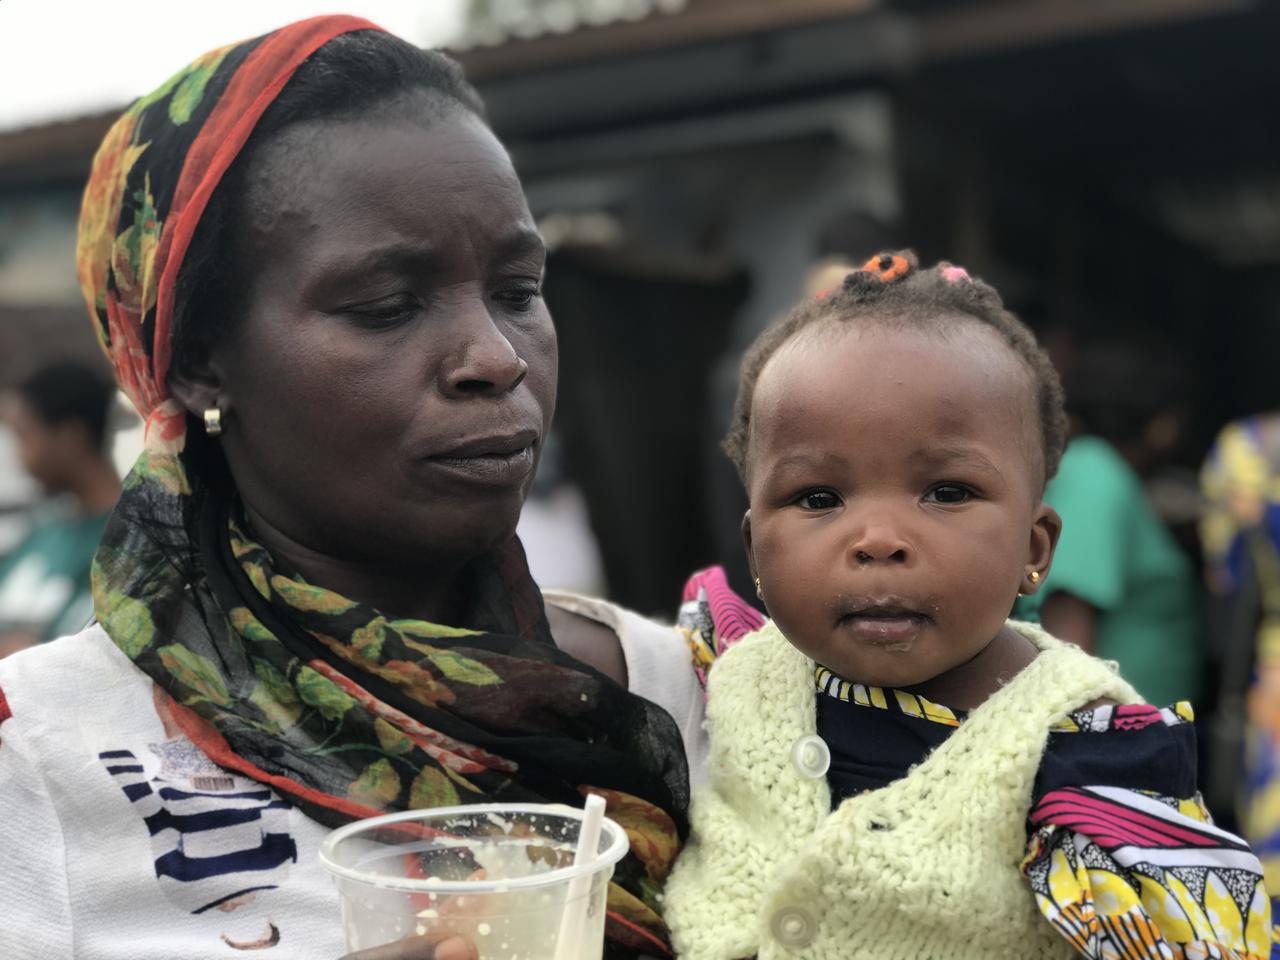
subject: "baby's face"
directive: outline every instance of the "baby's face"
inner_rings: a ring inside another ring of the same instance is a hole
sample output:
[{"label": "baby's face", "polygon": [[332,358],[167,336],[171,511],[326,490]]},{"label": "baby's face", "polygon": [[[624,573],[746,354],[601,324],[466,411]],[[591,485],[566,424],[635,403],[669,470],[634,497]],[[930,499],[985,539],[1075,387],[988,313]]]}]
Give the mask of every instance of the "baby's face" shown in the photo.
[{"label": "baby's face", "polygon": [[745,528],[749,553],[770,614],[790,641],[818,663],[854,682],[899,687],[923,683],[973,658],[997,635],[1031,569],[1046,572],[1056,537],[1056,516],[1041,501],[1039,426],[1030,373],[997,335],[973,321],[959,321],[946,333],[878,326],[805,332],[778,351],[761,374],[754,393],[748,461],[750,510]]}]

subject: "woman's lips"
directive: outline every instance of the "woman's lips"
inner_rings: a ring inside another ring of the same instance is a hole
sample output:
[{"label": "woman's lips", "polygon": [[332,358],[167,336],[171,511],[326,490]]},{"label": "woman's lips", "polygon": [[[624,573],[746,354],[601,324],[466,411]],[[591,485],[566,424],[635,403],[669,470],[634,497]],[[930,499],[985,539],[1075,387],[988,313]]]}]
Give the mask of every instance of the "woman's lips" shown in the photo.
[{"label": "woman's lips", "polygon": [[532,472],[534,465],[533,446],[527,446],[513,452],[480,454],[465,456],[434,456],[427,459],[428,463],[459,478],[483,485],[496,486],[512,486],[521,484]]},{"label": "woman's lips", "polygon": [[474,483],[499,487],[518,485],[524,482],[532,471],[535,463],[534,450],[540,434],[535,430],[522,430],[514,433],[474,438],[459,443],[450,449],[426,458],[426,462],[458,478]]}]

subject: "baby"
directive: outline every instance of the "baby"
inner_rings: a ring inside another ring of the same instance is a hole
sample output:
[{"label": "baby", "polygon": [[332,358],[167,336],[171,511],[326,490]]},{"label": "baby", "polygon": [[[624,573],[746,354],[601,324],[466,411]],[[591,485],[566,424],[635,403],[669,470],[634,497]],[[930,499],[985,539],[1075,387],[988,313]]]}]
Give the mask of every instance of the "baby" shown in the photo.
[{"label": "baby", "polygon": [[[1035,593],[1049,571],[1062,521],[1041,497],[1065,447],[1065,421],[1058,377],[1028,329],[1006,310],[995,290],[951,264],[920,271],[911,253],[877,256],[832,293],[807,300],[762,334],[744,361],[733,426],[724,444],[749,493],[743,533],[756,588],[772,620],[730,647],[723,631],[692,632],[708,672],[709,786],[694,798],[691,839],[666,888],[666,914],[681,960],[790,957],[839,958],[1241,958],[1269,956],[1269,905],[1258,862],[1244,842],[1212,826],[1196,793],[1194,736],[1189,705],[1147,707],[1111,666],[1008,616],[1017,595]],[[704,609],[719,581],[712,575],[693,593]]]}]

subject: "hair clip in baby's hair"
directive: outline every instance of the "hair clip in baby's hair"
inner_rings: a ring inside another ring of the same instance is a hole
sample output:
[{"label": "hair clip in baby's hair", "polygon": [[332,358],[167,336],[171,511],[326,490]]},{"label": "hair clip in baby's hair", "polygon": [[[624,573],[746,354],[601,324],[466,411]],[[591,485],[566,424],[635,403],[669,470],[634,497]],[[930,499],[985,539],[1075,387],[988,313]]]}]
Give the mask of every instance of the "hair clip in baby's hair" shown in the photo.
[{"label": "hair clip in baby's hair", "polygon": [[939,264],[939,271],[943,279],[948,283],[952,284],[964,282],[972,282],[971,276],[963,267],[951,264]]},{"label": "hair clip in baby's hair", "polygon": [[905,257],[895,254],[883,254],[871,258],[857,272],[870,273],[882,282],[889,283],[904,276],[911,270],[911,264]]}]

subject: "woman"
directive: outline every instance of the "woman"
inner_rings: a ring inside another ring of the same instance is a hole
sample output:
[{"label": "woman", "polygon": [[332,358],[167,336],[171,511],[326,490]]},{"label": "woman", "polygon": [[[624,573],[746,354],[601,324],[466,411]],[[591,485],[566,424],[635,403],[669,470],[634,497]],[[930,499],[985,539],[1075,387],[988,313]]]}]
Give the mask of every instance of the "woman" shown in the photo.
[{"label": "woman", "polygon": [[[201,957],[268,948],[275,957],[333,957],[342,952],[337,897],[316,863],[316,846],[332,825],[389,810],[495,800],[581,803],[584,792],[601,792],[634,841],[611,890],[609,940],[620,949],[659,954],[667,950],[657,891],[684,833],[688,783],[680,734],[671,717],[642,694],[672,705],[685,728],[701,705],[682,639],[608,605],[559,597],[545,608],[513,533],[555,405],[556,336],[539,293],[544,253],[513,168],[455,66],[350,17],[321,17],[209,53],[128,109],[101,146],[84,199],[78,256],[82,288],[121,384],[147,419],[147,441],[94,561],[95,623],[78,635],[5,661],[0,670],[0,842],[11,866],[0,873],[0,957]],[[466,954],[458,942],[438,946],[441,959]]]}]

